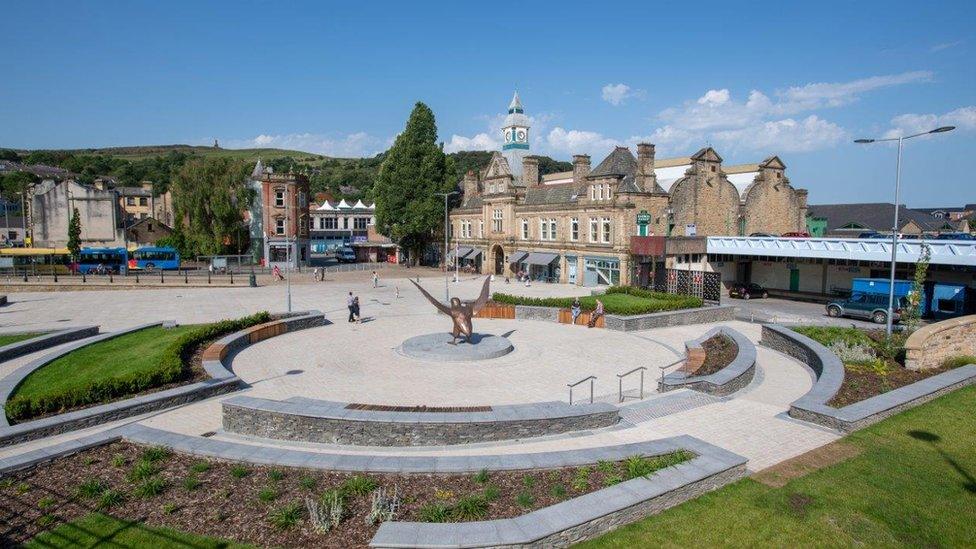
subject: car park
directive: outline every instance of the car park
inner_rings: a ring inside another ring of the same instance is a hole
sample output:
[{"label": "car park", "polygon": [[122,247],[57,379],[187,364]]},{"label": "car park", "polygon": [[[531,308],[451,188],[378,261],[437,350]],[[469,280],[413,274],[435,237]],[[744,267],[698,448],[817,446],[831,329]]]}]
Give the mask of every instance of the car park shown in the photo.
[{"label": "car park", "polygon": [[761,285],[754,283],[735,283],[729,290],[729,296],[748,300],[754,297],[767,298],[768,296],[768,291]]}]

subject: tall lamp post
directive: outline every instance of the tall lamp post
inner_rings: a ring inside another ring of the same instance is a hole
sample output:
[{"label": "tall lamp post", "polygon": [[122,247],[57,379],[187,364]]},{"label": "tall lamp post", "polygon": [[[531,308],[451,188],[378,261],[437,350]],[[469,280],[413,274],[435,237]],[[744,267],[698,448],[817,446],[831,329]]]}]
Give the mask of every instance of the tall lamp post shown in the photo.
[{"label": "tall lamp post", "polygon": [[448,201],[450,196],[459,194],[458,190],[449,192],[443,193],[433,193],[437,196],[444,196],[444,267],[445,275],[445,300],[450,302],[449,283],[449,278],[447,266],[448,249],[449,222],[448,211]]},{"label": "tall lamp post", "polygon": [[886,316],[886,333],[889,338],[892,333],[894,309],[894,301],[897,249],[899,213],[900,175],[903,142],[908,139],[930,134],[942,133],[954,130],[955,126],[944,126],[932,130],[911,135],[894,138],[872,139],[855,139],[854,143],[863,144],[897,141],[896,175],[894,197],[894,216],[892,230],[892,243],[888,308]]}]

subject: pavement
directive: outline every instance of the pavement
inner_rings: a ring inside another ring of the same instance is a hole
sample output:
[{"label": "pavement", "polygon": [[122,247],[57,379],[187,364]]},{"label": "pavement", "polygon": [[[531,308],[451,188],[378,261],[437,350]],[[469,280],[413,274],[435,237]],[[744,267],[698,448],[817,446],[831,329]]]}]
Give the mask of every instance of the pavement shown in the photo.
[{"label": "pavement", "polygon": [[859,319],[849,318],[836,318],[828,316],[824,304],[786,300],[778,298],[754,299],[747,300],[730,298],[726,295],[721,300],[722,305],[732,305],[736,307],[736,318],[748,322],[788,324],[802,324],[832,326],[879,328],[877,324]]}]

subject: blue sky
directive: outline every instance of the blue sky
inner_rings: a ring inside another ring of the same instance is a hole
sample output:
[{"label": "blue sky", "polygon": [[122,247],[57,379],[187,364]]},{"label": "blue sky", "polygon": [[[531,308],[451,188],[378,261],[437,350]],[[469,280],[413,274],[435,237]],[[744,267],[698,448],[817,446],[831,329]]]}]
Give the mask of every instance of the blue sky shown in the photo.
[{"label": "blue sky", "polygon": [[904,201],[919,207],[976,202],[972,160],[976,147],[976,2],[669,2],[559,3],[201,2],[31,2],[7,3],[0,28],[0,147],[61,148],[180,143],[205,144],[217,137],[225,147],[277,146],[339,156],[371,155],[388,147],[416,100],[427,102],[436,114],[441,138],[449,150],[498,147],[500,118],[516,87],[532,120],[532,151],[563,159],[586,152],[597,162],[615,145],[654,141],[660,157],[688,155],[709,143],[731,164],[755,162],[776,153],[786,162],[793,185],[810,189],[810,203],[892,201],[894,148],[851,144],[853,137],[890,135],[948,124],[960,126],[955,132],[909,142],[904,161]]}]

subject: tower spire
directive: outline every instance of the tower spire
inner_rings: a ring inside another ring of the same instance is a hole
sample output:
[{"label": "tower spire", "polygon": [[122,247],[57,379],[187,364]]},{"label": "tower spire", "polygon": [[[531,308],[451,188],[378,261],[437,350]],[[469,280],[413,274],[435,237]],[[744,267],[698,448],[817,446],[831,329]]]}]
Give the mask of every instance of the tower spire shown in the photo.
[{"label": "tower spire", "polygon": [[529,119],[524,113],[523,107],[517,89],[509,106],[502,130],[504,139],[503,154],[507,159],[513,174],[520,177],[522,173],[522,159],[529,154],[529,132],[530,126]]}]

